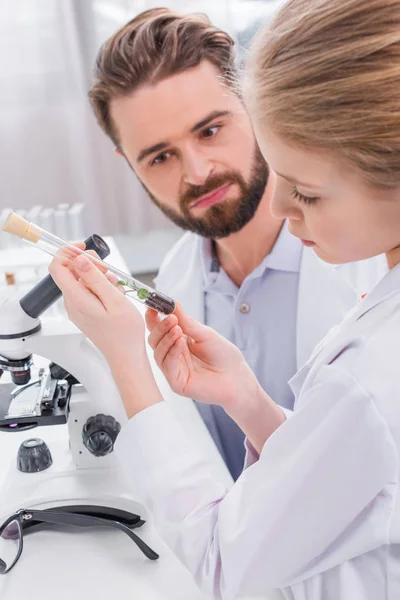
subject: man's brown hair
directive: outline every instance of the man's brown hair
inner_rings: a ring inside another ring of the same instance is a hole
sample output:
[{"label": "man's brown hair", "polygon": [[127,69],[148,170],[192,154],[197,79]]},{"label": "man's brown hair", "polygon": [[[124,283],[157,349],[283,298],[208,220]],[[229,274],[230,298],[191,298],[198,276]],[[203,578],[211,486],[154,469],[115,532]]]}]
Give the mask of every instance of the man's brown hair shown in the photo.
[{"label": "man's brown hair", "polygon": [[118,136],[110,115],[110,103],[112,99],[125,96],[131,93],[143,84],[154,84],[168,77],[199,65],[203,60],[207,60],[217,67],[227,82],[235,80],[235,68],[234,41],[228,34],[213,26],[207,16],[200,14],[181,14],[166,8],[158,8],[143,12],[129,22],[112,36],[101,48],[97,57],[95,69],[95,80],[89,92],[89,97],[99,125],[118,147]]}]

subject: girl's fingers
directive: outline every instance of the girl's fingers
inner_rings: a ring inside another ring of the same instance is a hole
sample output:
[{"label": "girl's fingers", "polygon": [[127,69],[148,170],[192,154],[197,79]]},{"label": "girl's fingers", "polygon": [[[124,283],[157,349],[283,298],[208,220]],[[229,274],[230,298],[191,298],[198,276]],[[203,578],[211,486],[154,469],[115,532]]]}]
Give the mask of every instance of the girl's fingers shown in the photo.
[{"label": "girl's fingers", "polygon": [[[50,265],[49,270],[54,280],[63,293],[66,305],[70,306],[74,305],[74,310],[78,310],[83,313],[89,313],[94,310],[102,309],[103,308],[99,300],[86,287],[82,285],[68,267],[60,260],[56,257]],[[73,298],[73,302],[69,301]],[[71,314],[71,309],[68,313]]]},{"label": "girl's fingers", "polygon": [[201,323],[192,317],[188,316],[184,311],[181,304],[177,301],[175,310],[173,314],[177,317],[179,324],[186,335],[190,336],[194,341],[199,342],[203,341],[208,340],[213,333],[212,329]]},{"label": "girl's fingers", "polygon": [[80,279],[85,285],[102,303],[107,310],[111,310],[120,305],[123,296],[99,269],[86,256],[82,255],[75,260],[74,265],[76,272]]},{"label": "girl's fingers", "polygon": [[184,337],[179,337],[171,346],[167,354],[164,359],[162,370],[172,390],[177,393],[183,393],[182,380],[182,374],[180,368],[180,360],[182,356],[185,356],[186,344]]},{"label": "girl's fingers", "polygon": [[[76,279],[79,280],[79,277],[76,272],[74,267],[75,259],[82,253],[81,251],[85,250],[85,242],[74,242],[69,246],[65,246],[60,248],[57,252],[55,257],[62,265],[67,266]],[[100,258],[94,250],[88,250],[87,253],[97,258]],[[108,271],[104,267],[104,272]]]},{"label": "girl's fingers", "polygon": [[[117,284],[120,279],[118,276],[108,270],[106,266],[100,265],[96,263],[93,263],[105,276],[110,283],[120,292],[125,295],[125,290],[123,286]],[[70,269],[80,281],[84,284],[84,282],[78,275],[75,266],[75,261],[70,263]],[[99,256],[93,251],[87,252],[95,256]]]},{"label": "girl's fingers", "polygon": [[[108,273],[108,269],[106,265],[105,265],[100,262],[94,262],[91,264],[94,264],[103,274],[107,274]],[[101,261],[101,260],[98,254],[93,250],[87,250],[86,253]]]},{"label": "girl's fingers", "polygon": [[182,337],[183,335],[181,328],[176,324],[161,340],[157,346],[154,352],[154,358],[157,364],[161,370],[163,370],[164,364],[165,359],[172,347],[178,339]]},{"label": "girl's fingers", "polygon": [[150,308],[146,311],[145,317],[146,325],[148,330],[151,332],[162,322],[162,319],[157,311]]},{"label": "girl's fingers", "polygon": [[[97,298],[106,309],[113,307],[121,301],[122,296],[100,271],[86,256],[82,255],[78,256],[74,261],[73,266],[69,263],[65,264],[64,255],[56,256],[48,269],[56,283],[63,293],[65,298],[79,298],[79,308],[82,312],[85,305],[85,310],[90,311],[90,305],[89,300],[90,294]],[[77,307],[77,302],[74,301],[73,305]],[[72,266],[75,273],[71,272]]]},{"label": "girl's fingers", "polygon": [[80,255],[85,248],[85,242],[75,242],[75,243],[65,246],[60,247],[57,252],[56,257],[58,259],[65,265],[72,261],[74,261],[76,257]]},{"label": "girl's fingers", "polygon": [[123,294],[125,295],[125,290],[123,286],[117,284],[120,279],[120,278],[113,273],[106,271],[105,275],[109,282],[119,291]]},{"label": "girl's fingers", "polygon": [[[151,348],[155,350],[159,344],[161,340],[178,322],[176,317],[172,314],[162,320],[158,316],[159,323],[152,331],[148,337],[148,342]],[[146,325],[148,320],[147,317],[147,313],[150,311],[147,311],[146,316]]]}]

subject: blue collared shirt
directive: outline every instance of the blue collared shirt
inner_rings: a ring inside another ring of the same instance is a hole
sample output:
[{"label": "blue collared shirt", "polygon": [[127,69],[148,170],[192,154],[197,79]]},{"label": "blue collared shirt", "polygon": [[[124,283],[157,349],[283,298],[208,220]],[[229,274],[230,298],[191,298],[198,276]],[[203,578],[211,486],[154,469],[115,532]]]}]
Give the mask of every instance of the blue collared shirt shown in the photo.
[{"label": "blue collared shirt", "polygon": [[[287,408],[293,408],[294,397],[287,382],[296,373],[296,327],[299,274],[302,249],[301,241],[290,235],[285,222],[272,250],[252,273],[248,275],[239,289],[220,266],[213,252],[211,240],[203,240],[201,259],[204,281],[205,322],[234,344],[241,350],[264,390],[279,404]],[[198,408],[234,479],[240,475],[244,461],[244,434],[236,424],[221,407],[197,403]]]}]

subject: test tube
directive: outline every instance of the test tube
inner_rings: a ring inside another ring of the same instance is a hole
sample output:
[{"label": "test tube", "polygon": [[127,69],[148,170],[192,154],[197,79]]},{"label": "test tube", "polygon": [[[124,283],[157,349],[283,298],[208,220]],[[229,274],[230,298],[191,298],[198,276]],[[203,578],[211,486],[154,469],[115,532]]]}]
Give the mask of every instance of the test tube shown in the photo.
[{"label": "test tube", "polygon": [[175,309],[175,303],[173,299],[163,294],[144,284],[115,267],[93,256],[62,239],[21,217],[12,211],[7,217],[2,227],[3,231],[10,233],[39,248],[50,255],[55,256],[61,248],[63,255],[70,259],[74,259],[80,254],[85,254],[89,260],[114,274],[118,277],[118,284],[124,289],[125,293],[131,295],[136,300],[159,312],[166,314],[172,313]]}]

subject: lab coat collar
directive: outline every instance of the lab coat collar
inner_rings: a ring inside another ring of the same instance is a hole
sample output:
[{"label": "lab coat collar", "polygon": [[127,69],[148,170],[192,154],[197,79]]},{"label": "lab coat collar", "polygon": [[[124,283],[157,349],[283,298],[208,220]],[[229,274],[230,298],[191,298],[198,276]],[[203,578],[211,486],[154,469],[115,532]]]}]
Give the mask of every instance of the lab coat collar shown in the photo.
[{"label": "lab coat collar", "polygon": [[186,313],[201,322],[204,322],[204,280],[200,260],[202,238],[188,231],[175,245],[172,249],[164,262],[163,266],[155,280],[156,288],[182,303]]},{"label": "lab coat collar", "polygon": [[[271,251],[248,277],[254,279],[254,278],[261,277],[266,269],[276,270],[299,273],[302,254],[302,245],[300,240],[289,233],[287,220],[282,226],[274,245]],[[200,250],[201,266],[205,285],[214,283],[217,277],[220,267],[217,255],[213,245],[213,241],[205,238],[201,238],[200,245]]]},{"label": "lab coat collar", "polygon": [[334,325],[315,347],[311,353],[308,359],[299,370],[291,379],[289,383],[296,399],[296,406],[298,409],[300,405],[297,399],[311,370],[316,372],[321,364],[330,364],[337,356],[341,354],[346,347],[360,343],[361,338],[357,334],[349,336],[349,327],[361,318],[368,312],[389,299],[393,296],[400,293],[400,263],[384,276],[364,299],[360,300],[356,306],[346,315],[343,321]]},{"label": "lab coat collar", "polygon": [[369,311],[395,294],[400,294],[400,264],[398,264],[389,271],[383,278],[360,302],[354,312],[355,321],[359,319]]},{"label": "lab coat collar", "polygon": [[298,368],[305,364],[313,350],[333,325],[340,322],[349,310],[357,304],[358,296],[356,292],[341,274],[340,272],[317,257],[312,248],[303,248],[298,291],[296,352]]}]

